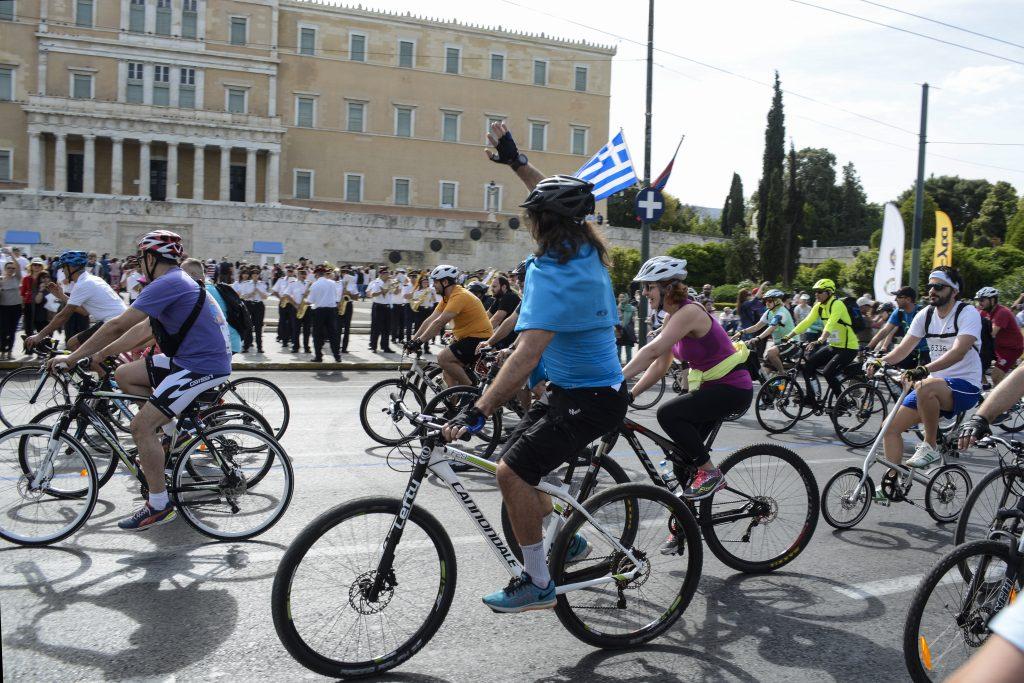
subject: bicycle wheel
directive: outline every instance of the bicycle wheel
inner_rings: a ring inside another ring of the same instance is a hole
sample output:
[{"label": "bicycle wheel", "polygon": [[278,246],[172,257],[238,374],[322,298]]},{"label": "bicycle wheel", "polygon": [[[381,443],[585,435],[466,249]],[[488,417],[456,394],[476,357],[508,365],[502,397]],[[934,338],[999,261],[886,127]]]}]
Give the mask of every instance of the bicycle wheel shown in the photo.
[{"label": "bicycle wheel", "polygon": [[[666,381],[663,376],[661,380],[630,401],[630,407],[636,410],[644,410],[652,407],[658,403],[664,395],[666,387]],[[631,390],[638,378],[627,381],[627,388]]]},{"label": "bicycle wheel", "polygon": [[1018,400],[1014,405],[994,422],[1003,432],[1010,433],[1017,433],[1024,429],[1024,401]]},{"label": "bicycle wheel", "polygon": [[952,522],[957,520],[971,491],[972,481],[966,469],[959,465],[944,465],[933,474],[926,487],[925,496],[925,509],[937,522],[944,523]]},{"label": "bicycle wheel", "polygon": [[[474,405],[481,395],[481,391],[478,387],[468,386],[456,386],[443,390],[427,403],[422,412],[436,417],[440,420],[446,421],[454,417],[464,408]],[[489,417],[482,430],[474,434],[465,434],[457,445],[460,450],[465,450],[483,458],[490,458],[501,439],[502,433],[502,410],[497,410]]]},{"label": "bicycle wheel", "polygon": [[[989,637],[988,622],[1002,606],[999,596],[1010,559],[1006,542],[983,540],[960,545],[943,557],[921,582],[912,600],[904,627],[903,640],[904,660],[913,682],[924,683],[945,679],[966,662]],[[971,569],[966,579],[957,568],[963,564]],[[1019,592],[1021,583],[1019,575],[1011,592]]]},{"label": "bicycle wheel", "polygon": [[830,415],[837,436],[847,445],[858,448],[870,446],[879,435],[887,413],[887,406],[883,394],[876,388],[867,384],[855,384],[842,391]]},{"label": "bicycle wheel", "polygon": [[273,429],[271,433],[278,441],[282,438],[288,426],[290,418],[290,407],[286,397],[279,387],[269,380],[257,377],[243,377],[225,383],[217,396],[217,401],[243,405],[257,411]]},{"label": "bicycle wheel", "polygon": [[[702,569],[702,549],[698,524],[687,506],[666,489],[647,484],[632,483],[614,486],[585,501],[583,506],[599,525],[590,524],[579,509],[573,513],[554,540],[549,555],[552,577],[559,590],[555,611],[563,626],[581,641],[600,648],[632,647],[658,637],[673,625],[687,608],[697,587]],[[685,541],[681,554],[663,555],[659,553],[671,523]],[[590,554],[575,560],[568,559],[570,541],[581,532],[590,546]],[[564,592],[571,584],[614,575],[627,575],[639,569],[633,578],[618,578],[606,583]],[[613,539],[628,549],[641,564],[638,568],[614,543]]]},{"label": "bicycle wheel", "polygon": [[[203,432],[182,450],[174,467],[168,493],[184,519],[199,532],[217,539],[243,540],[258,535],[273,526],[287,510],[293,492],[294,474],[288,456],[273,437],[255,428],[229,424]],[[257,483],[251,479],[262,474]]]},{"label": "bicycle wheel", "polygon": [[770,379],[760,387],[755,398],[755,412],[757,420],[761,427],[770,433],[781,433],[787,431],[800,419],[804,397],[804,392],[796,380],[786,375],[780,375]]},{"label": "bicycle wheel", "polygon": [[[65,380],[57,377],[40,373],[39,367],[23,367],[9,373],[0,380],[0,420],[6,428],[28,424],[32,416],[44,408],[56,405],[72,404],[70,391]],[[44,386],[39,391],[40,383]]]},{"label": "bicycle wheel", "polygon": [[410,396],[416,405],[406,405],[411,410],[422,411],[425,401],[423,394],[420,390],[410,384],[403,378],[391,378],[377,383],[368,389],[361,401],[359,411],[361,425],[368,436],[375,441],[384,445],[395,446],[415,432],[416,427],[404,419],[392,417],[389,413],[392,403],[391,394],[408,403]]},{"label": "bicycle wheel", "polygon": [[82,526],[91,514],[98,496],[98,483],[93,463],[80,443],[66,433],[58,434],[55,441],[51,439],[51,430],[43,426],[27,425],[0,432],[0,538],[24,546],[48,545],[66,538]]},{"label": "bicycle wheel", "polygon": [[838,472],[827,482],[822,493],[821,512],[827,523],[836,529],[849,529],[860,523],[866,515],[871,505],[875,490],[873,482],[869,476],[855,497],[853,494],[861,479],[862,469],[858,467],[849,467]]},{"label": "bicycle wheel", "polygon": [[1015,464],[998,467],[986,473],[968,495],[958,519],[953,538],[954,545],[960,545],[967,542],[987,539],[991,531],[995,528],[996,514],[999,510],[1011,506],[1017,495],[1024,493],[1024,467]]},{"label": "bicycle wheel", "polygon": [[456,557],[450,538],[438,520],[420,507],[413,507],[407,516],[384,591],[372,602],[366,594],[376,575],[381,546],[402,509],[401,500],[369,496],[340,505],[316,517],[291,543],[282,559],[274,579],[271,606],[276,633],[284,646],[299,663],[315,672],[331,678],[365,676],[382,673],[407,660],[427,644],[443,622],[454,597],[457,575]]},{"label": "bicycle wheel", "polygon": [[[92,461],[97,472],[99,488],[103,486],[109,481],[116,471],[119,459],[115,451],[104,439],[88,419],[80,415],[67,429],[71,436],[77,440]],[[67,405],[49,407],[30,419],[32,424],[41,425],[52,427],[73,406]]]},{"label": "bicycle wheel", "polygon": [[[598,476],[592,491],[580,493],[585,494],[580,500],[590,497],[596,491],[600,491],[617,484],[628,483],[630,480],[629,476],[620,465],[609,457],[603,457],[600,462]],[[519,561],[523,561],[522,550],[516,538],[504,500],[501,505],[501,515],[502,533],[509,548]],[[580,471],[575,483],[579,484],[583,473],[590,462],[588,449],[586,457],[582,455],[580,460],[574,467]],[[561,470],[551,473],[563,481],[564,475]]]},{"label": "bicycle wheel", "polygon": [[717,558],[729,567],[745,573],[762,573],[776,570],[794,560],[810,542],[817,524],[819,509],[819,493],[813,473],[803,459],[789,449],[773,444],[758,444],[739,449],[719,465],[726,478],[726,486],[700,502],[699,523],[708,547]]}]

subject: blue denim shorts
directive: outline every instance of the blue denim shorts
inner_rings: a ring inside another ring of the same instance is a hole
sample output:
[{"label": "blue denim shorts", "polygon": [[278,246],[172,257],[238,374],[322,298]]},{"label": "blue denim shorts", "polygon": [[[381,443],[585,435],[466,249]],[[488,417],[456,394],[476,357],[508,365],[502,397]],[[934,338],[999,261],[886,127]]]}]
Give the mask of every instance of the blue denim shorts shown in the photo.
[{"label": "blue denim shorts", "polygon": [[[941,411],[942,416],[948,418],[960,413],[965,412],[979,403],[980,399],[980,389],[962,378],[943,379],[951,389],[953,401],[953,411]],[[909,392],[901,405],[917,410],[917,401],[916,390]]]}]

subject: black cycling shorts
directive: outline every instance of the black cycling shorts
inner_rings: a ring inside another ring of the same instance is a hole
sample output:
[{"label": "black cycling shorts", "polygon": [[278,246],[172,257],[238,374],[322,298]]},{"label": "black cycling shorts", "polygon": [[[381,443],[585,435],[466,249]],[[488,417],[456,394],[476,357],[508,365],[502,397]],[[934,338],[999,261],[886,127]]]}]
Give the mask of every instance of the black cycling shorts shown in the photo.
[{"label": "black cycling shorts", "polygon": [[503,450],[500,457],[519,477],[534,487],[549,473],[585,449],[590,442],[619,427],[626,414],[628,403],[625,383],[618,390],[608,387],[565,389],[549,383],[547,391],[541,400],[533,404],[525,417],[520,421]]},{"label": "black cycling shorts", "polygon": [[448,348],[458,361],[467,366],[472,366],[476,361],[476,349],[478,345],[487,340],[484,338],[467,337],[462,339],[457,340],[449,344]]},{"label": "black cycling shorts", "polygon": [[84,343],[95,334],[95,332],[105,323],[101,321],[101,322],[94,323],[86,329],[72,337],[80,345]]},{"label": "black cycling shorts", "polygon": [[191,405],[200,394],[225,382],[230,375],[223,375],[194,373],[175,364],[172,359],[163,354],[147,354],[145,358],[146,368],[153,391],[149,401],[166,416],[172,419],[178,416]]}]

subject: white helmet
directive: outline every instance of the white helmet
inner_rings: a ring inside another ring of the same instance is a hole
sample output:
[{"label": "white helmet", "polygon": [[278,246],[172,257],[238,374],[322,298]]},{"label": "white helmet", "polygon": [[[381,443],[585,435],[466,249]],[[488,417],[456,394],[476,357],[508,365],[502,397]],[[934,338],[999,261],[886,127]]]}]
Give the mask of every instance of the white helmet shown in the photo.
[{"label": "white helmet", "polygon": [[685,280],[687,273],[686,267],[687,263],[685,259],[678,259],[667,256],[658,256],[650,259],[642,265],[633,282],[658,282],[670,280]]},{"label": "white helmet", "polygon": [[1000,295],[998,289],[991,287],[986,286],[978,290],[975,296],[975,299],[988,298],[996,298]]},{"label": "white helmet", "polygon": [[435,267],[430,273],[429,278],[433,280],[450,279],[454,281],[457,281],[460,275],[459,269],[455,266],[442,264]]}]

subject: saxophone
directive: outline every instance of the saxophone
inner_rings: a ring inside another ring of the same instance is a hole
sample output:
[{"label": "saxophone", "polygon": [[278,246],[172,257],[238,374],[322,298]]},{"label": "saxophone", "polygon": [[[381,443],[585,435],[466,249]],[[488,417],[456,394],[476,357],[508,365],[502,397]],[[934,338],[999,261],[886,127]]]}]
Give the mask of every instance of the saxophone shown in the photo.
[{"label": "saxophone", "polygon": [[306,313],[309,307],[309,304],[307,300],[308,292],[309,288],[307,287],[297,311],[296,316],[297,319],[302,319]]},{"label": "saxophone", "polygon": [[425,303],[430,294],[430,289],[424,289],[414,294],[411,302],[410,307],[413,312],[417,312],[420,307]]},{"label": "saxophone", "polygon": [[348,309],[351,304],[351,297],[347,294],[343,294],[342,298],[339,302],[337,308],[338,315],[343,317],[347,313]]}]

